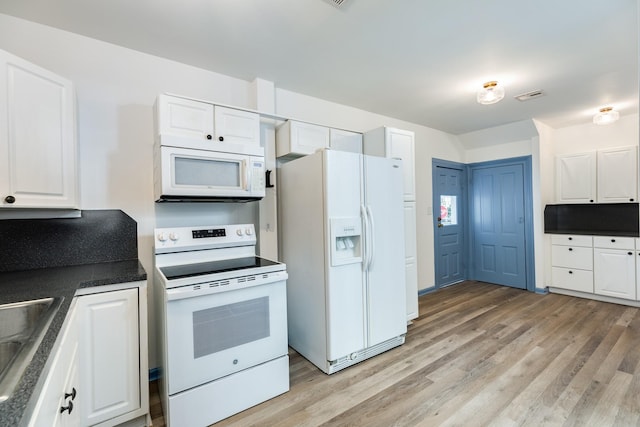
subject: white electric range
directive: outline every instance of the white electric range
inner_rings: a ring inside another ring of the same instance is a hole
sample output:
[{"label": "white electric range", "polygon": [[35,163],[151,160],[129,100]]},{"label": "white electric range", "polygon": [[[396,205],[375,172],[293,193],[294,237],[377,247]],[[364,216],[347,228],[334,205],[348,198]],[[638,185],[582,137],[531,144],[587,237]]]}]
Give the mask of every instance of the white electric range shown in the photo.
[{"label": "white electric range", "polygon": [[165,420],[168,426],[206,426],[285,392],[289,390],[286,288],[287,271],[284,264],[258,257],[255,253],[256,238],[254,226],[250,224],[233,225],[166,228],[155,229],[155,255],[154,290],[159,327],[158,334],[160,374],[160,391]]}]

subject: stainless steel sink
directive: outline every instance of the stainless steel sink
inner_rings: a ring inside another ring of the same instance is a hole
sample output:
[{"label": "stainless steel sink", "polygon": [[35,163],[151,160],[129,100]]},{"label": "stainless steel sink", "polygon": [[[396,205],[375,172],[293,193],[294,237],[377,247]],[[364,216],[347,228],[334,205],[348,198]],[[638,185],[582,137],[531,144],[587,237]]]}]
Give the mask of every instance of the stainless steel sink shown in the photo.
[{"label": "stainless steel sink", "polygon": [[52,319],[60,305],[61,298],[46,298],[15,303],[0,305],[0,402],[8,399],[41,342]]}]

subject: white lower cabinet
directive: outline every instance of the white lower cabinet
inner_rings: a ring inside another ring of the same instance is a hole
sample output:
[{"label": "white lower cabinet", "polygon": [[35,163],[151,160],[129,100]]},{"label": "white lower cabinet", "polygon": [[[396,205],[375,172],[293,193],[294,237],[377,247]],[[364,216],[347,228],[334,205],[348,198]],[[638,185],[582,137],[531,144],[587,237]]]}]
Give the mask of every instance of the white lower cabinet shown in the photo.
[{"label": "white lower cabinet", "polygon": [[634,238],[623,237],[594,236],[594,282],[596,294],[625,299],[636,300],[636,271],[635,248]]},{"label": "white lower cabinet", "polygon": [[554,235],[552,238],[552,273],[551,275],[552,287],[588,293],[594,293],[593,253],[591,236],[567,235]]},{"label": "white lower cabinet", "polygon": [[59,427],[66,426],[80,426],[80,415],[78,409],[78,405],[82,400],[77,392],[79,388],[78,381],[77,358],[78,346],[78,336],[75,317],[76,313],[74,303],[72,303],[58,339],[55,344],[44,370],[49,373],[41,381],[41,391],[37,398],[28,423],[28,427],[51,426]]},{"label": "white lower cabinet", "polygon": [[83,425],[94,425],[140,408],[139,334],[138,319],[138,288],[112,292],[107,292],[79,297],[78,302],[78,323],[79,327],[81,387],[83,399],[81,410]]},{"label": "white lower cabinet", "polygon": [[148,426],[148,376],[146,320],[146,282],[135,282],[107,292],[80,295],[74,298],[53,350],[42,375],[40,393],[32,397],[35,401],[28,423],[29,427],[72,426],[116,426],[124,423],[128,426]]},{"label": "white lower cabinet", "polygon": [[581,236],[553,235],[551,253],[552,266],[551,273],[551,287],[560,290],[568,290],[625,300],[640,301],[640,239],[628,237],[606,236]]}]

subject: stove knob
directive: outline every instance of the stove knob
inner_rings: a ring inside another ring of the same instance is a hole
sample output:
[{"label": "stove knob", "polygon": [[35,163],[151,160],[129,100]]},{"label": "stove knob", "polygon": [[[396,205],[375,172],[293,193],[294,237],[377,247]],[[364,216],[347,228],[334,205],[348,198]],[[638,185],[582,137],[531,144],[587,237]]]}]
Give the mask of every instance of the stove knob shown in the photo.
[{"label": "stove knob", "polygon": [[246,235],[248,235],[249,236],[253,234],[252,228],[251,227],[247,227],[245,231]]},{"label": "stove knob", "polygon": [[176,232],[171,232],[169,235],[169,239],[175,242],[175,241],[179,240],[179,234],[175,233]]},{"label": "stove knob", "polygon": [[242,236],[243,234],[243,230],[241,229],[237,229],[236,232],[238,236]]},{"label": "stove knob", "polygon": [[159,232],[157,235],[157,240],[161,242],[163,242],[167,240],[167,235],[163,232]]}]

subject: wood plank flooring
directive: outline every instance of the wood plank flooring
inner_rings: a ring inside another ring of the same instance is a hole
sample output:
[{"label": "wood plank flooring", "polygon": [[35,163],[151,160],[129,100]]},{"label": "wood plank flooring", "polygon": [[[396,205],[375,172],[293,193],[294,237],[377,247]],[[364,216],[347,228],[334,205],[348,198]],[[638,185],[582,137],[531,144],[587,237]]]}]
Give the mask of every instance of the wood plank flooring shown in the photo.
[{"label": "wood plank flooring", "polygon": [[[410,324],[405,345],[332,375],[327,375],[290,349],[290,391],[220,422],[216,426],[568,426],[640,426],[640,309],[554,294],[540,295],[505,287],[469,281],[420,297],[420,317]],[[164,426],[155,383],[151,383],[151,412],[154,427]]]}]

